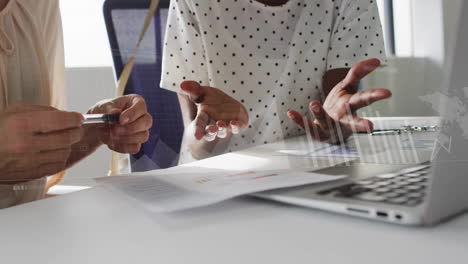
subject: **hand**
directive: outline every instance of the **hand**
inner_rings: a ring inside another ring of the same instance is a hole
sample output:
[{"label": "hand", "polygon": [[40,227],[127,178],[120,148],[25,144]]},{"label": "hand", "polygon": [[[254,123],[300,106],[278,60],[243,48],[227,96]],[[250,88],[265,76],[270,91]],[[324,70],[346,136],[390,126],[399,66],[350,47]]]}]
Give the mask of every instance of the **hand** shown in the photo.
[{"label": "hand", "polygon": [[238,134],[249,124],[249,118],[245,107],[238,101],[216,88],[201,86],[196,82],[192,81],[186,81],[181,84],[181,89],[187,93],[189,97],[197,106],[197,115],[192,123],[195,129],[194,135],[197,140],[200,140],[204,138],[208,141],[213,141],[217,138],[225,139],[230,137],[234,134]]},{"label": "hand", "polygon": [[314,122],[308,119],[296,111],[289,111],[288,116],[297,124],[303,128],[310,131],[313,138],[331,143],[337,143],[347,138],[353,132],[370,132],[374,129],[371,121],[356,116],[355,113],[358,109],[368,106],[377,101],[391,97],[391,92],[386,89],[372,89],[360,92],[355,92],[360,80],[361,80],[380,66],[380,61],[377,59],[370,59],[359,63],[353,66],[343,81],[339,83],[333,88],[322,106],[319,101],[311,101],[309,108],[315,118]]},{"label": "hand", "polygon": [[40,178],[58,173],[66,169],[67,160],[70,154],[72,145],[80,141],[82,136],[81,126],[84,119],[82,115],[78,113],[60,111],[54,108],[47,106],[42,106],[19,103],[10,106],[0,113],[0,160],[0,181],[11,182],[18,182],[31,180]]},{"label": "hand", "polygon": [[102,101],[87,112],[91,114],[121,113],[119,122],[115,124],[102,125],[99,128],[99,139],[111,149],[117,152],[133,154],[138,153],[141,148],[141,145],[149,139],[149,130],[152,126],[153,120],[151,116],[147,111],[146,102],[140,95],[128,95],[114,99]]}]

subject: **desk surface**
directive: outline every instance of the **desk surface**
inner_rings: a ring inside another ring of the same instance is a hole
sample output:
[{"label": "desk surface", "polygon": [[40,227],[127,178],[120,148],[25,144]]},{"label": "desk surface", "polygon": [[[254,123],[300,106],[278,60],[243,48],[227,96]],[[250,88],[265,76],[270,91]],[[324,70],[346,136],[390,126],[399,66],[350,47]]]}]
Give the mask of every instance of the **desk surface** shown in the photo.
[{"label": "desk surface", "polygon": [[[166,216],[149,214],[119,195],[98,187],[71,194],[36,202],[0,211],[1,243],[0,251],[2,263],[182,263],[217,263],[410,263],[465,263],[468,259],[468,215],[461,216],[447,223],[431,228],[412,228],[397,226],[254,199],[238,199],[195,211]],[[249,160],[255,155],[260,162],[269,148],[261,147],[239,153],[223,155],[200,163],[215,166],[224,160],[245,158]],[[251,168],[256,165],[247,163]]]}]

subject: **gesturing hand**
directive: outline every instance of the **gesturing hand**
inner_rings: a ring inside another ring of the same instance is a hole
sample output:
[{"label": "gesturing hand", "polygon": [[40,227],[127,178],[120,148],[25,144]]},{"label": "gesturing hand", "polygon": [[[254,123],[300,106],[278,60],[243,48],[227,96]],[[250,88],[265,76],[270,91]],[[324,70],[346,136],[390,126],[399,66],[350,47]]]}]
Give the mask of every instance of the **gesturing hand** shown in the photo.
[{"label": "gesturing hand", "polygon": [[149,130],[152,126],[153,120],[151,116],[147,111],[146,101],[140,95],[128,95],[114,99],[102,101],[87,112],[91,114],[121,113],[120,119],[117,124],[111,124],[100,128],[99,139],[111,149],[118,152],[123,153],[136,154],[140,149],[142,144],[148,140],[149,136]]},{"label": "gesturing hand", "polygon": [[192,81],[186,81],[181,84],[181,89],[187,93],[189,97],[197,106],[197,114],[193,122],[195,130],[194,135],[197,140],[200,140],[204,138],[208,141],[212,141],[217,138],[227,138],[242,131],[248,125],[249,121],[248,113],[243,105],[233,98],[216,88],[201,86],[196,82]]},{"label": "gesturing hand", "polygon": [[333,88],[322,106],[319,101],[311,101],[309,108],[316,120],[311,121],[296,111],[289,111],[288,115],[295,123],[304,128],[310,129],[312,137],[319,140],[337,144],[340,140],[346,139],[352,132],[369,132],[373,130],[373,125],[371,121],[356,116],[355,113],[358,109],[365,107],[377,101],[391,97],[391,92],[386,89],[371,89],[360,92],[356,92],[359,81],[380,66],[380,61],[377,59],[370,59],[359,63],[353,66],[344,80],[339,83]]},{"label": "gesturing hand", "polygon": [[9,181],[11,182],[33,180],[58,173],[66,169],[67,162],[71,151],[72,145],[80,141],[82,137],[82,128],[83,116],[78,113],[60,111],[51,107],[19,103],[10,106],[0,113],[0,162],[0,181]]}]

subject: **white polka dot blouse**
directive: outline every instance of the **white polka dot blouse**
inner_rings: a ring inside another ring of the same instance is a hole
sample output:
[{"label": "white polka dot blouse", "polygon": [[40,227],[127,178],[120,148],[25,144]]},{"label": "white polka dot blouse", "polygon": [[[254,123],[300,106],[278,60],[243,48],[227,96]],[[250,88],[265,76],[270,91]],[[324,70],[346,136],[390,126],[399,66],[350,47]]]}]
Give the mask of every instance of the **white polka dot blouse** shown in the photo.
[{"label": "white polka dot blouse", "polygon": [[[232,138],[227,151],[234,151],[303,134],[302,129],[298,128],[287,116],[287,111],[293,109],[308,115],[308,105],[311,100],[321,99],[322,78],[328,70],[339,68],[349,68],[355,63],[370,58],[378,58],[384,63],[386,58],[381,24],[376,0],[290,0],[282,6],[269,6],[253,0],[173,0],[170,7],[164,49],[161,87],[176,92],[180,92],[179,84],[185,80],[193,80],[205,85],[220,89],[243,104],[249,113],[250,123],[248,127],[243,133]],[[180,163],[185,163],[193,160],[184,141],[182,145]]]}]

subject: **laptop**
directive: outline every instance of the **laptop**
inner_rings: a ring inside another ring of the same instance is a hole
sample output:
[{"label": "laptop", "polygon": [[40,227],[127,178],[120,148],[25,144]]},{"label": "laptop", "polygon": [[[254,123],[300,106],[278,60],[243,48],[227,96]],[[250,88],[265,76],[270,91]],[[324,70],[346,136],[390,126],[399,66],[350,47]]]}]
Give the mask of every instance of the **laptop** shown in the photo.
[{"label": "laptop", "polygon": [[468,87],[468,69],[468,27],[464,26],[468,24],[468,3],[463,2],[457,35],[448,58],[444,85],[439,92],[457,100],[451,101],[445,100],[442,107],[440,128],[431,161],[423,164],[406,166],[377,164],[358,164],[327,169],[317,172],[332,175],[350,175],[347,179],[328,184],[300,187],[264,192],[254,195],[261,198],[343,214],[404,225],[421,226],[434,225],[468,210]]}]

